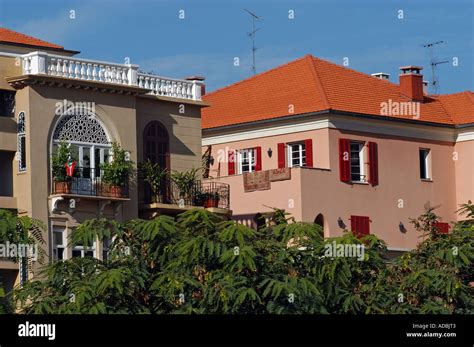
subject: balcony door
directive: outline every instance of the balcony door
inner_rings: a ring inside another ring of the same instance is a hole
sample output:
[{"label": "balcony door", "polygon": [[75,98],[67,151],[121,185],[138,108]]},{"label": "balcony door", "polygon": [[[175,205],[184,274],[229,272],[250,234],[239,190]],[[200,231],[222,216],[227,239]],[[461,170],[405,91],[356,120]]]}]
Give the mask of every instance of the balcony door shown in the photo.
[{"label": "balcony door", "polygon": [[109,153],[109,147],[93,144],[70,144],[70,150],[72,157],[76,159],[76,167],[77,165],[75,180],[75,188],[77,189],[77,193],[83,195],[95,195],[95,186],[99,181],[103,173],[101,169],[103,163],[107,162],[110,158]]},{"label": "balcony door", "polygon": [[154,163],[158,163],[161,168],[169,170],[170,163],[169,142],[169,136],[167,131],[163,124],[157,121],[151,121],[146,127],[144,131],[144,157],[145,161],[149,160]]},{"label": "balcony door", "polygon": [[[158,163],[161,169],[165,169],[170,171],[170,164],[169,137],[168,132],[163,124],[157,121],[152,121],[145,127],[143,135],[144,151],[143,153],[144,161],[150,161],[153,163]],[[160,188],[161,202],[169,203],[170,197],[170,188],[167,181],[163,180]],[[145,200],[151,200],[151,188],[146,186],[145,189]]]}]

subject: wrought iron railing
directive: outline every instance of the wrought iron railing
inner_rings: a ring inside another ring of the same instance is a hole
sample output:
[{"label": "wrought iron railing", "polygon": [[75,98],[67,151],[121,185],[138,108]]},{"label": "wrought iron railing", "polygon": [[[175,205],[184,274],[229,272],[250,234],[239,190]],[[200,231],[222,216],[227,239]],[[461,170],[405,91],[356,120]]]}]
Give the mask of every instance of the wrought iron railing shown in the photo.
[{"label": "wrought iron railing", "polygon": [[52,194],[67,194],[102,197],[125,198],[129,198],[129,187],[130,177],[128,177],[118,185],[107,183],[103,178],[106,173],[105,169],[98,169],[82,167],[75,167],[72,177],[65,174],[65,168],[57,168],[53,169]]},{"label": "wrought iron railing", "polygon": [[164,179],[159,187],[154,191],[143,175],[139,172],[137,176],[139,202],[143,204],[159,203],[168,204],[174,204],[182,207],[191,206],[195,206],[212,207],[226,209],[230,209],[230,187],[228,184],[219,182],[206,182],[198,181],[186,186],[179,185],[170,179]]}]

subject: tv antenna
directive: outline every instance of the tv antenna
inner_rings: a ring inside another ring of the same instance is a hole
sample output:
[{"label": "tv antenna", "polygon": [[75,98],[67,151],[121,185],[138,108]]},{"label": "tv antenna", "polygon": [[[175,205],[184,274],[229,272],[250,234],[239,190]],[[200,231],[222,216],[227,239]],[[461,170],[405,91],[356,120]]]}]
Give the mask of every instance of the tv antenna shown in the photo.
[{"label": "tv antenna", "polygon": [[252,40],[252,50],[253,64],[251,68],[253,72],[254,76],[256,73],[256,58],[255,56],[257,49],[255,45],[255,41],[256,33],[259,29],[256,29],[256,21],[261,19],[261,18],[254,13],[246,9],[244,9],[252,18],[252,31],[248,33],[248,35]]},{"label": "tv antenna", "polygon": [[439,79],[437,78],[436,71],[437,66],[441,64],[447,63],[449,62],[448,60],[442,61],[435,61],[435,59],[433,55],[433,50],[435,45],[439,45],[445,42],[441,40],[439,41],[433,42],[423,45],[423,47],[428,49],[429,53],[431,70],[431,79],[430,83],[432,92],[434,94],[438,94],[440,88],[439,85]]}]

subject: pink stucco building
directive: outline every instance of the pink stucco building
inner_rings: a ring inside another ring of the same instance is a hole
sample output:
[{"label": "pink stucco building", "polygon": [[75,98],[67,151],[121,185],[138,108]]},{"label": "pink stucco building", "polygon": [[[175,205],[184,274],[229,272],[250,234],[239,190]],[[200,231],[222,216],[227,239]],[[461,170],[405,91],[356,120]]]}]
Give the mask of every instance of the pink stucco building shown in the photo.
[{"label": "pink stucco building", "polygon": [[202,111],[203,151],[210,161],[209,178],[230,184],[232,217],[254,227],[273,206],[284,209],[300,221],[320,223],[324,228],[325,236],[338,236],[346,228],[361,233],[373,233],[385,240],[392,251],[403,251],[413,248],[421,239],[408,220],[419,216],[427,206],[438,206],[436,211],[443,221],[439,226],[440,232],[449,232],[449,223],[460,219],[456,212],[460,204],[474,199],[474,94],[470,91],[446,95],[427,95],[420,66],[403,66],[397,83],[390,82],[387,74],[380,73],[370,76],[308,55],[302,58],[205,95],[204,99],[210,106]]}]

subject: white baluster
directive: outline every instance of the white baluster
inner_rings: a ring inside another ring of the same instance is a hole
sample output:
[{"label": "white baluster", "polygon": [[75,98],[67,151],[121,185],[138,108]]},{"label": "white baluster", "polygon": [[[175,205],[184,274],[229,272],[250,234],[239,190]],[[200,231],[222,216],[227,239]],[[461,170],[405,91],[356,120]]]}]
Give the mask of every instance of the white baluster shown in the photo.
[{"label": "white baluster", "polygon": [[97,73],[98,67],[98,65],[97,64],[93,64],[92,67],[92,80],[95,81],[98,79]]},{"label": "white baluster", "polygon": [[149,77],[145,77],[145,84],[144,88],[147,89],[149,89]]},{"label": "white baluster", "polygon": [[81,78],[80,73],[80,66],[79,68],[80,62],[75,61],[74,64],[74,74],[76,79]]},{"label": "white baluster", "polygon": [[151,93],[154,94],[155,92],[155,78],[151,78],[150,81],[150,86],[149,88],[151,89]]},{"label": "white baluster", "polygon": [[48,67],[49,74],[55,76],[56,74],[56,67],[55,63],[56,59],[55,58],[51,58],[49,62]]},{"label": "white baluster", "polygon": [[69,69],[69,78],[73,78],[74,76],[74,72],[73,63],[72,61],[68,61]]},{"label": "white baluster", "polygon": [[81,70],[80,68],[81,79],[83,79],[87,80],[88,78],[87,79],[86,68],[87,64],[85,63],[81,63]]},{"label": "white baluster", "polygon": [[99,81],[105,81],[105,70],[103,65],[99,65],[99,69],[98,74]]},{"label": "white baluster", "polygon": [[176,83],[174,80],[172,83],[172,96],[176,97],[177,96],[176,87]]},{"label": "white baluster", "polygon": [[188,86],[187,91],[187,96],[190,100],[191,99],[193,98],[192,91],[192,84],[188,83],[187,86]]},{"label": "white baluster", "polygon": [[67,62],[66,60],[62,60],[62,77],[67,77],[68,73]]},{"label": "white baluster", "polygon": [[127,75],[126,69],[122,69],[122,78],[123,84],[128,84]]},{"label": "white baluster", "polygon": [[105,80],[106,82],[110,82],[111,79],[111,75],[110,66],[106,66],[105,75]]},{"label": "white baluster", "polygon": [[61,76],[62,74],[61,64],[60,59],[55,59],[57,60],[56,63],[56,74],[57,76]]},{"label": "white baluster", "polygon": [[119,66],[116,71],[116,76],[117,82],[118,84],[122,84],[122,76],[121,69]]}]

